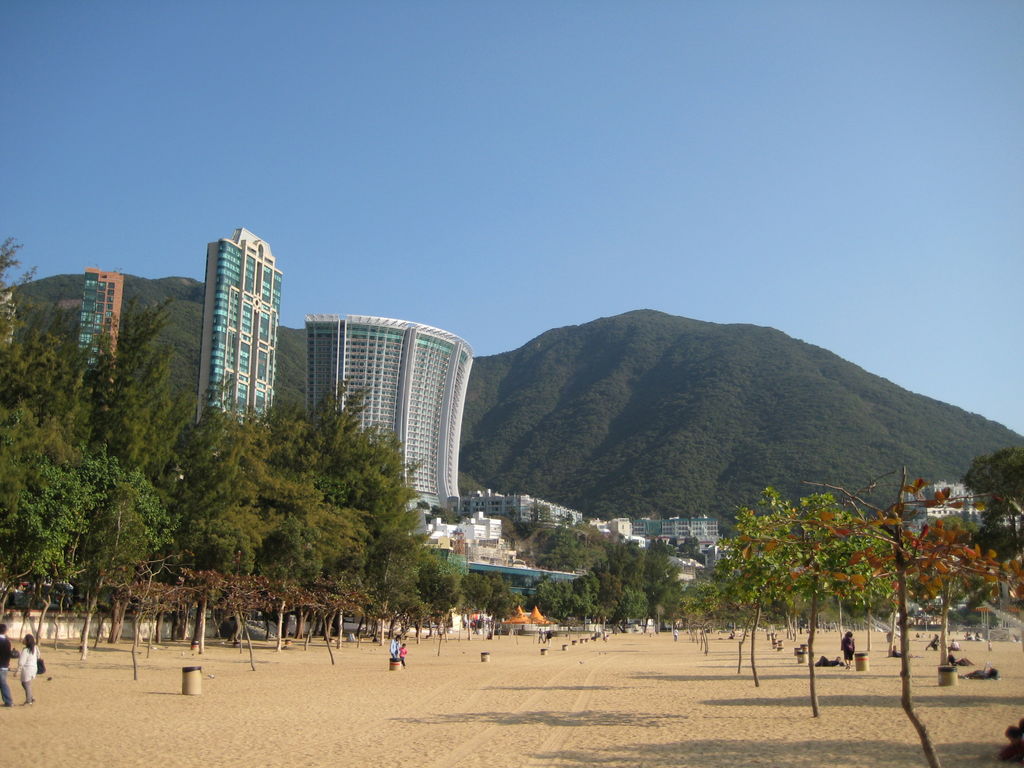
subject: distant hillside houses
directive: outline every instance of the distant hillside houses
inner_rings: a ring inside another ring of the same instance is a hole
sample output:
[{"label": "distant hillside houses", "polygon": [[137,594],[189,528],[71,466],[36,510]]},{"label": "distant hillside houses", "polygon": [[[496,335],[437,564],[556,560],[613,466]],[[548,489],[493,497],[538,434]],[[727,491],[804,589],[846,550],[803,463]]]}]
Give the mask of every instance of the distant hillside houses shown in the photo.
[{"label": "distant hillside houses", "polygon": [[[956,518],[977,524],[981,524],[981,514],[974,503],[972,493],[964,484],[956,482],[940,481],[925,487],[916,494],[907,496],[907,508],[916,512],[908,527],[919,532],[929,519],[941,519]],[[937,491],[949,491],[946,503],[928,506],[925,501],[935,498]]]},{"label": "distant hillside houses", "polygon": [[703,516],[696,517],[675,517],[664,519],[640,518],[636,519],[618,518],[607,521],[595,520],[589,521],[605,533],[616,535],[626,540],[634,540],[639,543],[657,539],[679,541],[689,539],[695,540],[702,547],[714,544],[719,540],[718,519]]},{"label": "distant hillside houses", "polygon": [[432,518],[425,512],[418,532],[427,535],[427,545],[440,550],[447,550],[469,562],[489,563],[496,565],[513,565],[516,561],[516,551],[509,549],[502,539],[502,520],[498,518],[486,518],[479,512],[455,524],[444,523],[439,517]]},{"label": "distant hillside houses", "polygon": [[485,491],[449,499],[449,507],[464,517],[475,517],[479,514],[488,517],[500,517],[523,523],[570,526],[583,522],[583,516],[581,512],[561,505],[525,494],[498,494],[489,489]]}]

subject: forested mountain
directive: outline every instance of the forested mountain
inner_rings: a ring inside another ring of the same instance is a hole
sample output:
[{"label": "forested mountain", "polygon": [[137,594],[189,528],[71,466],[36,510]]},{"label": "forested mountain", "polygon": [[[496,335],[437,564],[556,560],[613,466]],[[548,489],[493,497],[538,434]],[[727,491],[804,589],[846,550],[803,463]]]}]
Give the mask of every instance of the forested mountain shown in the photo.
[{"label": "forested mountain", "polygon": [[737,505],[753,503],[765,486],[774,485],[793,498],[813,492],[802,480],[860,487],[877,476],[906,465],[912,474],[936,480],[961,478],[974,456],[1024,441],[1022,437],[990,420],[905,390],[826,351],[765,327],[714,324],[643,310],[547,332],[514,351],[475,360],[464,414],[461,471],[498,491],[524,490],[600,517],[710,513],[728,519]]},{"label": "forested mountain", "polygon": [[[775,485],[792,498],[810,493],[805,480],[857,486],[904,465],[915,475],[938,480],[960,479],[974,456],[1024,442],[1023,437],[985,418],[905,390],[830,353],[772,329],[748,325],[719,325],[642,310],[573,327],[551,330],[514,351],[475,359],[467,397],[460,464],[468,487],[474,484],[501,492],[527,492],[601,517],[710,513],[728,520],[737,505],[753,503],[766,485]],[[161,337],[172,351],[172,374],[176,388],[194,389],[197,381],[203,285],[179,276],[154,280],[125,276],[125,300],[147,305],[170,298],[169,322]],[[279,328],[277,402],[303,403],[305,368],[304,329]],[[60,304],[76,314],[83,282],[80,274],[36,280],[20,290],[43,304]]]}]

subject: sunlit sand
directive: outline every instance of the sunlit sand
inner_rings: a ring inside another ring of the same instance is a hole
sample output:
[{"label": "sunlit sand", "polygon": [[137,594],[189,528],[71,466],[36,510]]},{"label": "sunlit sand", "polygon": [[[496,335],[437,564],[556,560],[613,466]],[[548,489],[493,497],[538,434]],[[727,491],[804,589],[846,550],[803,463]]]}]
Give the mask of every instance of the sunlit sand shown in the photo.
[{"label": "sunlit sand", "polygon": [[[742,766],[833,766],[879,768],[925,765],[917,737],[899,706],[898,660],[884,657],[884,637],[875,634],[869,672],[832,668],[818,669],[821,718],[811,718],[806,668],[796,664],[789,641],[780,653],[759,637],[760,688],[754,688],[748,665],[736,675],[737,643],[713,638],[707,657],[682,633],[677,643],[667,632],[657,636],[621,635],[560,650],[566,639],[557,636],[544,657],[532,638],[447,641],[410,641],[409,668],[391,673],[385,646],[342,644],[333,667],[324,644],[280,652],[257,645],[256,672],[250,671],[247,653],[213,643],[201,658],[182,646],[166,645],[141,658],[140,679],[133,682],[128,645],[98,648],[83,665],[71,648],[42,648],[49,671],[36,682],[37,705],[0,710],[0,743],[8,765],[154,766],[375,765],[406,768],[629,766],[727,768]],[[1023,717],[1024,654],[1019,644],[964,642],[962,654],[981,665],[990,660],[1002,673],[999,681],[959,680],[955,687],[938,687],[936,652],[925,653],[923,640],[914,642],[915,698],[946,767],[992,766],[1006,727]],[[203,666],[202,695],[181,696],[182,666]],[[816,653],[833,657],[839,654],[839,635],[820,635]],[[12,693],[20,705],[21,691],[12,672]],[[866,634],[856,633],[858,650],[866,648]],[[483,650],[491,652],[490,664],[479,661]]]}]

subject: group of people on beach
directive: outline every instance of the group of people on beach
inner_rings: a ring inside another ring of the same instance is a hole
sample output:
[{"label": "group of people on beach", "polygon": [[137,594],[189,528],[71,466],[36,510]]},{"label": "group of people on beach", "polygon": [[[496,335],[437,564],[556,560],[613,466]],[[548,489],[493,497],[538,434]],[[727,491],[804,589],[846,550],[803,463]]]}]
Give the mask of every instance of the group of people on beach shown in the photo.
[{"label": "group of people on beach", "polygon": [[5,624],[0,624],[0,695],[3,707],[13,707],[13,700],[8,681],[11,661],[17,658],[18,664],[18,676],[25,694],[24,705],[31,705],[35,701],[32,689],[32,681],[37,676],[39,664],[39,651],[33,635],[29,634],[25,635],[22,650],[16,655],[12,644],[7,635],[7,628]]}]

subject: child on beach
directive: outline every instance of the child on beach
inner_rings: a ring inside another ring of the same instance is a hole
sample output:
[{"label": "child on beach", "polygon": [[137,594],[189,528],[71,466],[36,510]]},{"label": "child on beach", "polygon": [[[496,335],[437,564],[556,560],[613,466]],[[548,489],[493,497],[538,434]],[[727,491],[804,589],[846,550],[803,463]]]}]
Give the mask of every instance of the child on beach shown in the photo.
[{"label": "child on beach", "polygon": [[398,655],[402,665],[404,668],[406,665],[406,658],[408,651],[405,643],[402,643]]}]

